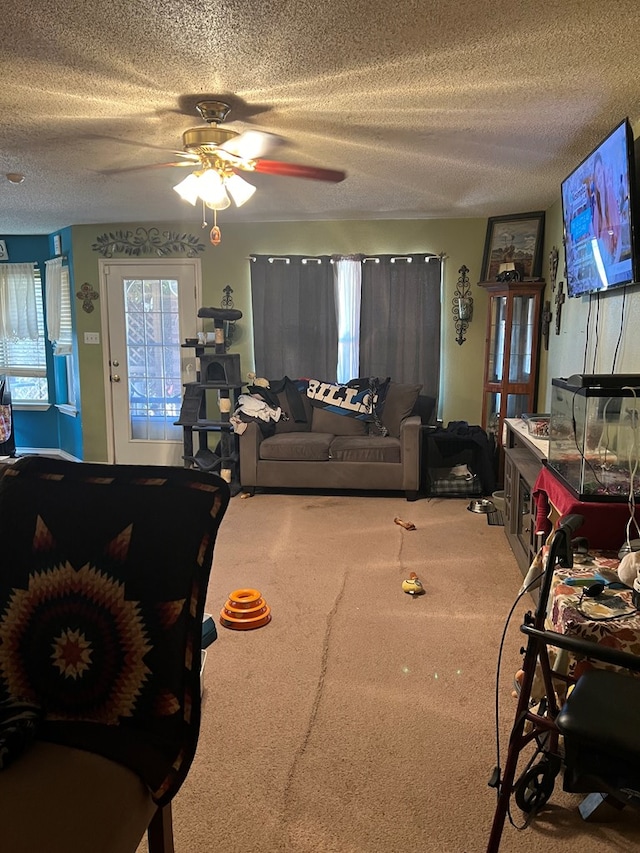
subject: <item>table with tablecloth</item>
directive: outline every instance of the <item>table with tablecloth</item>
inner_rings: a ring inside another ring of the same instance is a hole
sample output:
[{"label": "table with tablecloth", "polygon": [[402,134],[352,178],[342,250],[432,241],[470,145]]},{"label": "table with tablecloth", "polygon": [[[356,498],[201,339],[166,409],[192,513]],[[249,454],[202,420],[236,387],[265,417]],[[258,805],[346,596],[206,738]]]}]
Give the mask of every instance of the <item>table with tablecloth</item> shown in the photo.
[{"label": "table with tablecloth", "polygon": [[[587,555],[575,555],[573,568],[555,567],[553,574],[547,610],[546,627],[550,630],[635,655],[640,655],[640,614],[633,604],[631,589],[618,587],[617,567],[619,562],[614,552],[594,552]],[[555,658],[554,669],[576,678],[586,669],[594,666],[615,668],[609,665],[562,651]],[[583,591],[597,582],[605,584],[604,591],[592,598]]]},{"label": "table with tablecloth", "polygon": [[[626,535],[626,527],[630,517],[628,502],[614,502],[580,501],[549,467],[543,467],[535,481],[532,492],[536,507],[536,533],[550,534],[558,518],[571,514],[581,515],[584,519],[583,525],[575,532],[575,536],[582,536],[587,538],[591,549],[597,550],[618,549],[623,545]],[[640,524],[640,512],[636,510],[636,517]]]}]

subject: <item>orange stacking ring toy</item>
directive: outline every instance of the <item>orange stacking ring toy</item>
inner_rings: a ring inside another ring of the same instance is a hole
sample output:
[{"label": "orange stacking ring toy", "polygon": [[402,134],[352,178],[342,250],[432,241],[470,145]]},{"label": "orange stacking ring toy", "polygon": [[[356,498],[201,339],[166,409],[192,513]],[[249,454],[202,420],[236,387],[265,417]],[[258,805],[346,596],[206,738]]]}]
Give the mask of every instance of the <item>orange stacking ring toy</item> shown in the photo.
[{"label": "orange stacking ring toy", "polygon": [[263,599],[260,592],[254,589],[247,588],[236,590],[231,593],[220,613],[220,623],[225,627],[238,630],[246,630],[260,627],[267,624],[271,619],[270,608]]}]

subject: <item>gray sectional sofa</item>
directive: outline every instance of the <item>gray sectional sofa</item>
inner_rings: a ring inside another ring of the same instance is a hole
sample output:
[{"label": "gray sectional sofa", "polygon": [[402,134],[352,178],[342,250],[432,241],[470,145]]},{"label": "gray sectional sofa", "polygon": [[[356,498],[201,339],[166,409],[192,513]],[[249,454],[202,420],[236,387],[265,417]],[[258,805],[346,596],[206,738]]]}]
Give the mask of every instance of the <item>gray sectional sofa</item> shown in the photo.
[{"label": "gray sectional sofa", "polygon": [[253,493],[257,487],[273,488],[316,489],[381,490],[404,491],[408,500],[416,500],[420,484],[421,460],[421,417],[413,412],[422,386],[389,382],[377,425],[350,417],[345,417],[315,406],[304,395],[292,405],[291,395],[280,389],[276,396],[284,416],[277,421],[272,435],[265,435],[264,425],[256,421],[249,421],[239,437],[240,480],[243,492]]}]

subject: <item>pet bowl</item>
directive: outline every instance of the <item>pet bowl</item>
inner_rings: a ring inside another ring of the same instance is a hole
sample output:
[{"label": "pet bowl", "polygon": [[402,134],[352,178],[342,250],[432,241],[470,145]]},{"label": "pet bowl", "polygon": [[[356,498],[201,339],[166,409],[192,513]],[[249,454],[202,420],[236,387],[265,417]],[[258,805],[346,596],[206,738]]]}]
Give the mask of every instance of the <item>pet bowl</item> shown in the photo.
[{"label": "pet bowl", "polygon": [[487,513],[495,511],[495,506],[492,500],[488,499],[472,499],[467,508],[469,511],[477,513]]},{"label": "pet bowl", "polygon": [[492,493],[492,499],[496,509],[504,512],[505,508],[505,490],[499,490]]}]

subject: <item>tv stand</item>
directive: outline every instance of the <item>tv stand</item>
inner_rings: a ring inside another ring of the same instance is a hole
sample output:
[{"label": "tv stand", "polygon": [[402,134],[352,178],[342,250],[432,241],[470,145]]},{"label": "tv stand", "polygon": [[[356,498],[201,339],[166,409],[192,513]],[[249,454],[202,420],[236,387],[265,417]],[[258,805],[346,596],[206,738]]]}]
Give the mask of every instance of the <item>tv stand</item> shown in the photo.
[{"label": "tv stand", "polygon": [[506,431],[504,449],[504,477],[505,499],[504,524],[505,534],[523,575],[526,575],[544,537],[536,531],[536,508],[532,496],[534,485],[546,460],[548,444],[547,440],[533,438],[529,433],[525,422],[520,419],[505,419]]}]

